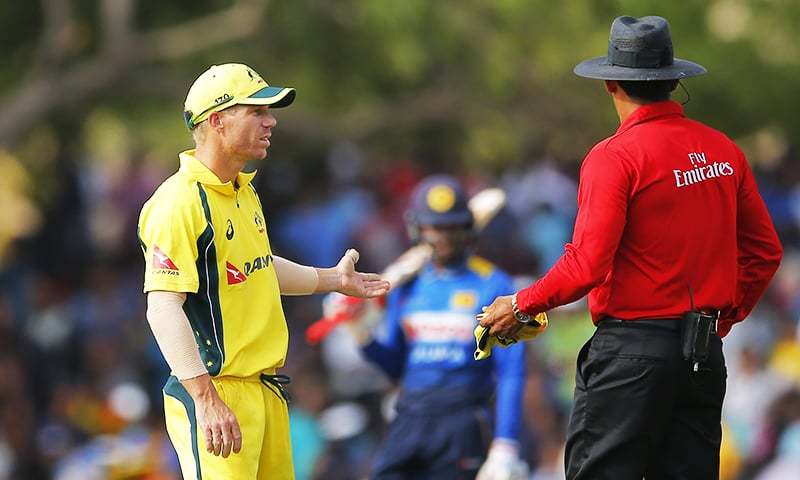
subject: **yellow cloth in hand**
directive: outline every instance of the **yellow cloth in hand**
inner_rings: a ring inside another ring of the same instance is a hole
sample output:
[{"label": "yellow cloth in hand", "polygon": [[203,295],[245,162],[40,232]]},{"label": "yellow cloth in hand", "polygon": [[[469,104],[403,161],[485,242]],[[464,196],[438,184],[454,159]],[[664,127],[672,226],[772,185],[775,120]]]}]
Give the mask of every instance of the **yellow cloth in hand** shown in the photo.
[{"label": "yellow cloth in hand", "polygon": [[548,318],[545,311],[536,315],[531,323],[524,325],[519,331],[516,338],[509,338],[500,336],[490,335],[488,329],[478,324],[474,331],[477,347],[474,353],[475,360],[482,360],[488,358],[491,354],[491,349],[498,345],[506,347],[520,341],[531,340],[543,332],[548,326]]}]

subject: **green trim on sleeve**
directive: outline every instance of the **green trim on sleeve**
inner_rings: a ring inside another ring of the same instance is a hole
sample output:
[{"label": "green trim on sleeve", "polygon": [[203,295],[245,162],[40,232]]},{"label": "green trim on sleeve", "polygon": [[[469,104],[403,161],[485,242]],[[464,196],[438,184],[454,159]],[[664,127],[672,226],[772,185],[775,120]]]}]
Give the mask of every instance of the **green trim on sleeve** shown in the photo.
[{"label": "green trim on sleeve", "polygon": [[147,247],[143,240],[142,239],[140,233],[140,229],[138,225],[137,228],[136,234],[139,245],[145,255],[146,255],[147,251]]}]

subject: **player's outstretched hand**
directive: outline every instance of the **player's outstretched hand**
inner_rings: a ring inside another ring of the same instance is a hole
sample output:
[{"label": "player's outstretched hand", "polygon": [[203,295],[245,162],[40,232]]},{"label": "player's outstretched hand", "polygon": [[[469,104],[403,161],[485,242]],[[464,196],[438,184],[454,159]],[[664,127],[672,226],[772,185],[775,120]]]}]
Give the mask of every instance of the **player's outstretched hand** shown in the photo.
[{"label": "player's outstretched hand", "polygon": [[390,283],[374,273],[363,273],[355,271],[355,265],[359,258],[359,253],[353,249],[349,249],[335,267],[340,279],[340,286],[336,291],[343,294],[356,297],[369,298],[382,296],[389,292],[390,287]]},{"label": "player's outstretched hand", "polygon": [[517,339],[517,335],[523,325],[516,320],[511,306],[512,296],[498,296],[489,307],[484,307],[483,312],[476,317],[482,326],[488,328],[491,335],[499,336],[512,339]]}]

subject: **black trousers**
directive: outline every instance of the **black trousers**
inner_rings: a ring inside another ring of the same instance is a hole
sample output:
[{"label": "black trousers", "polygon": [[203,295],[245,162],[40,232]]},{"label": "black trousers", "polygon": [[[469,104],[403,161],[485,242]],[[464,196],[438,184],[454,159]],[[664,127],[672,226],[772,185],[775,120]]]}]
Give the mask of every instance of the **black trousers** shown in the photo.
[{"label": "black trousers", "polygon": [[711,335],[709,360],[696,372],[690,371],[690,364],[682,358],[680,331],[658,326],[631,323],[609,324],[601,322],[592,338],[585,344],[578,355],[574,406],[568,429],[565,461],[567,480],[602,479],[627,480],[656,480],[667,479],[710,480],[719,478],[719,453],[721,438],[721,411],[727,376],[720,340],[717,335]]}]

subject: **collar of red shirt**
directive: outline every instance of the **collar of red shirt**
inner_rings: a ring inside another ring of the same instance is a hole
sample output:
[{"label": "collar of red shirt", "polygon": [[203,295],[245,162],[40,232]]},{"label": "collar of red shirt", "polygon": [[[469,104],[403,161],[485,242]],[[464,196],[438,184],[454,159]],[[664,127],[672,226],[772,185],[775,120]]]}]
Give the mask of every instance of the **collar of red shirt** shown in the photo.
[{"label": "collar of red shirt", "polygon": [[684,116],[684,111],[682,105],[674,101],[668,100],[643,105],[636,109],[620,126],[617,131],[618,134],[623,132],[638,124],[657,118],[667,116]]}]

